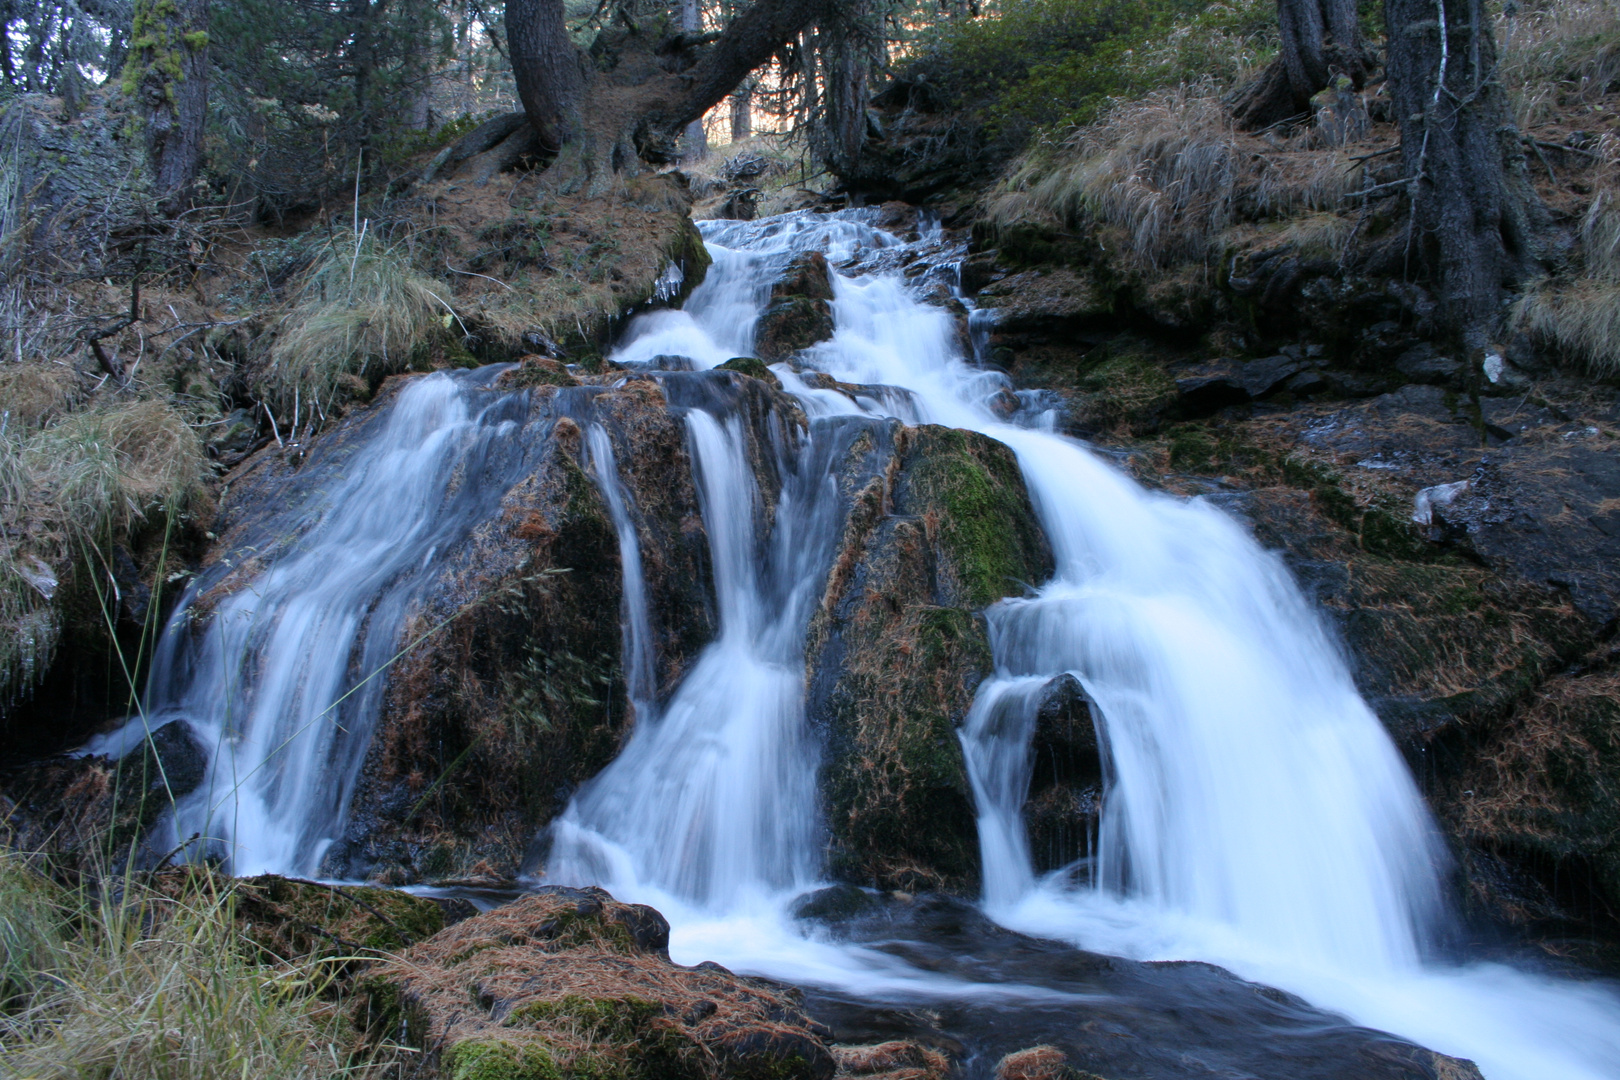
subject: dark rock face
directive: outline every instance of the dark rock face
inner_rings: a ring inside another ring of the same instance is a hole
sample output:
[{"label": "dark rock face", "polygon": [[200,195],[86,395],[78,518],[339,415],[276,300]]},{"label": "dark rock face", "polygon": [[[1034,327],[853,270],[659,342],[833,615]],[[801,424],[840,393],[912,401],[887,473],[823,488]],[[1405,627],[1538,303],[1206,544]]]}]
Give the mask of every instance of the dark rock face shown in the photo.
[{"label": "dark rock face", "polygon": [[1052,680],[1042,691],[1031,748],[1033,767],[1029,794],[1024,811],[1031,853],[1037,872],[1047,872],[1064,866],[1092,852],[1102,805],[1103,767],[1096,725],[1086,693],[1071,674]]},{"label": "dark rock face", "polygon": [[1169,460],[1138,458],[1138,472],[1188,494],[1201,493],[1248,520],[1263,545],[1278,550],[1344,640],[1358,686],[1401,746],[1454,845],[1466,909],[1479,919],[1530,929],[1561,943],[1572,933],[1585,944],[1550,946],[1612,965],[1591,943],[1614,926],[1620,886],[1612,866],[1609,776],[1620,764],[1604,702],[1614,664],[1604,645],[1615,617],[1615,562],[1606,530],[1608,503],[1620,492],[1613,408],[1550,378],[1538,398],[1470,397],[1445,386],[1415,382],[1363,401],[1323,402],[1173,427],[1161,438]]},{"label": "dark rock face", "polygon": [[986,631],[978,612],[990,603],[1049,576],[1051,562],[1011,451],[981,435],[935,427],[908,429],[892,424],[854,443],[838,480],[853,503],[826,590],[807,637],[807,714],[827,738],[824,787],[835,873],[849,881],[891,888],[971,887],[978,876],[973,807],[955,729],[964,719],[978,683],[992,668]]},{"label": "dark rock face", "polygon": [[756,350],[761,358],[773,362],[784,358],[794,352],[830,338],[834,330],[830,303],[833,295],[827,262],[821,252],[810,252],[796,258],[773,288],[770,306],[760,319],[756,331]]},{"label": "dark rock face", "polygon": [[98,756],[54,757],[0,771],[0,835],[6,844],[19,850],[52,852],[69,864],[83,857],[93,859],[124,850],[178,800],[194,791],[204,778],[209,754],[187,722],[178,719],[152,731],[136,748],[117,761]]},{"label": "dark rock face", "polygon": [[1283,1077],[1294,1080],[1480,1080],[1474,1064],[1442,1055],[1382,1032],[1354,1027],[1283,991],[1245,981],[1214,965],[1194,962],[1144,963],[1096,954],[1005,930],[965,902],[938,895],[890,902],[883,910],[845,924],[838,931],[842,940],[871,943],[941,976],[1038,986],[1080,999],[945,1000],[908,1005],[873,1004],[830,990],[807,990],[805,1008],[843,1044],[902,1039],[948,1055],[960,1076],[1031,1080],[1119,1077],[1187,1078],[1212,1076]]},{"label": "dark rock face", "polygon": [[634,1080],[831,1080],[837,1066],[825,1040],[826,1030],[807,1018],[788,991],[764,982],[735,976],[710,963],[689,969],[671,963],[667,954],[668,925],[654,909],[619,903],[602,890],[553,888],[459,923],[365,974],[359,985],[369,1001],[356,1018],[379,1038],[400,1038],[421,1049],[443,1076],[465,1080],[551,1080],[563,1076],[612,1075]]}]

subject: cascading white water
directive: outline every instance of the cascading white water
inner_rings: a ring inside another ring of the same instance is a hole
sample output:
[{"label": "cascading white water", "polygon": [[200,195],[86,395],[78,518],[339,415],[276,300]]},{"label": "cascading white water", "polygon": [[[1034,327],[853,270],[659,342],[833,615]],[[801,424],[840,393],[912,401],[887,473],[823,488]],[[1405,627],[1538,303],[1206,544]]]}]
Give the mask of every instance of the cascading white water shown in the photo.
[{"label": "cascading white water", "polygon": [[[410,381],[378,423],[383,427],[355,451],[322,483],[264,532],[258,557],[267,563],[207,614],[201,611],[217,574],[187,592],[166,627],[145,696],[146,724],[187,721],[213,754],[203,786],[178,804],[171,823],[176,844],[200,833],[204,850],[226,855],[235,873],[314,873],[328,844],[337,836],[366,749],[383,679],[371,678],[392,659],[415,586],[438,553],[479,518],[475,503],[486,496],[461,482],[481,452],[513,425],[499,423],[500,403],[477,408],[468,400],[467,377],[436,374]],[[206,627],[195,636],[189,626],[206,617]]]},{"label": "cascading white water", "polygon": [[[1213,506],[1148,494],[1083,445],[1045,429],[1038,415],[1019,425],[998,420],[985,400],[1007,384],[959,355],[947,312],[920,302],[896,271],[835,279],[835,338],[811,351],[807,363],[848,383],[893,385],[908,393],[878,401],[813,390],[784,364],[775,369],[811,415],[886,413],[983,431],[1014,449],[1057,560],[1055,577],[1032,597],[1004,601],[989,612],[997,672],[982,688],[963,737],[979,811],[988,913],[1011,927],[1146,959],[1210,959],[1371,1024],[1479,1062],[1490,1080],[1620,1076],[1620,1009],[1606,991],[1540,980],[1495,967],[1425,967],[1428,938],[1442,927],[1442,851],[1417,790],[1389,738],[1355,691],[1340,655],[1280,563]],[[868,954],[803,940],[758,914],[762,896],[783,902],[814,876],[813,753],[803,725],[794,621],[764,619],[766,595],[751,576],[753,479],[715,420],[690,414],[722,612],[722,631],[660,717],[640,727],[619,759],[584,791],[555,829],[550,877],[603,882],[622,894],[661,903],[676,921],[676,948],[781,977],[892,989],[928,981]],[[795,252],[819,248],[836,262],[897,243],[855,214],[704,224],[716,267],[682,311],[643,316],[615,359],[643,363],[674,355],[706,368],[746,351],[771,282]],[[1101,718],[1111,777],[1092,882],[1034,878],[1019,814],[1029,781],[1028,739],[1039,686],[1066,672],[1080,679]],[[776,638],[766,651],[753,638],[769,626]]]},{"label": "cascading white water", "polygon": [[[548,875],[552,880],[607,883],[621,893],[633,894],[652,886],[699,905],[726,904],[749,892],[772,895],[805,888],[816,878],[815,747],[803,721],[802,663],[798,662],[804,598],[810,579],[803,559],[814,551],[789,526],[776,529],[777,559],[766,563],[765,575],[778,566],[789,596],[773,593],[761,570],[755,527],[757,483],[749,467],[740,418],[720,420],[695,407],[685,415],[715,579],[719,631],[663,711],[638,715],[636,733],[615,761],[585,788],[554,825]],[[784,526],[801,517],[803,500],[789,487],[776,514]]]}]

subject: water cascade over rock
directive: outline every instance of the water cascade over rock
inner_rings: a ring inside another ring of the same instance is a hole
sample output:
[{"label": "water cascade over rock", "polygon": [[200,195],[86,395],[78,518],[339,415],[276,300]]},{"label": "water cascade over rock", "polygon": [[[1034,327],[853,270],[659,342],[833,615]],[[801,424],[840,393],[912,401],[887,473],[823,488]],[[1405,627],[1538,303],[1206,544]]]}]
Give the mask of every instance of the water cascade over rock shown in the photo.
[{"label": "water cascade over rock", "polygon": [[[615,359],[649,365],[675,353],[701,369],[753,343],[743,328],[761,315],[771,284],[797,252],[821,248],[845,271],[834,277],[836,333],[772,369],[812,418],[890,416],[978,431],[1013,449],[1055,560],[1055,573],[988,608],[993,665],[961,733],[978,819],[986,912],[1014,929],[1144,958],[1207,958],[1452,1053],[1477,1057],[1489,1077],[1606,1076],[1620,1057],[1620,1007],[1604,992],[1538,981],[1500,968],[1430,967],[1448,927],[1441,884],[1446,856],[1416,787],[1389,737],[1357,693],[1338,650],[1280,562],[1213,506],[1147,494],[1098,453],[1056,433],[1039,394],[1015,394],[1004,378],[975,367],[959,346],[965,336],[947,308],[928,304],[897,270],[907,260],[892,240],[853,214],[705,225],[717,269],[682,312],[661,312],[634,328]],[[726,685],[694,688],[718,707],[695,726],[682,687],[669,714],[636,731],[625,754],[579,796],[558,825],[547,875],[662,903],[690,926],[689,941],[726,961],[788,977],[884,981],[904,979],[865,958],[767,943],[759,897],[783,896],[805,880],[782,845],[806,834],[801,820],[731,824],[723,891],[713,862],[725,804],[798,818],[811,807],[786,795],[804,790],[818,757],[758,761],[760,745],[793,746],[798,693],[758,694],[749,657],[729,662]],[[1093,855],[1037,880],[1021,818],[1033,767],[1029,746],[1046,686],[1067,676],[1078,680],[1095,716],[1108,779]],[[706,460],[705,519],[714,537],[725,504],[712,478],[742,473]],[[792,609],[757,586],[730,601],[777,615]],[[920,261],[923,286],[952,272]],[[732,503],[738,524],[753,520],[745,504]],[[1003,580],[984,602],[1019,588]],[[792,664],[797,643],[776,656]]]},{"label": "water cascade over rock", "polygon": [[[225,558],[194,583],[165,633],[142,723],[187,722],[212,752],[206,778],[174,815],[167,840],[199,834],[236,869],[417,879],[481,866],[513,869],[531,837],[526,869],[549,885],[596,886],[670,916],[672,954],[818,988],[820,1006],[855,1025],[854,999],[931,1003],[962,1022],[1006,1029],[967,1055],[977,1076],[1004,1052],[1058,1040],[1090,1068],[1201,1076],[1178,1046],[1197,1046],[1225,1074],[1300,1077],[1468,1076],[1463,1067],[1404,1040],[1477,1061],[1491,1080],[1612,1076],[1620,1053],[1620,1007],[1608,993],[1491,966],[1446,966],[1445,852],[1404,763],[1284,566],[1215,506],[1146,493],[1100,452],[1057,433],[1050,399],[974,362],[984,326],[956,292],[959,253],[933,228],[906,244],[852,212],[704,224],[714,264],[682,309],[642,314],[612,357],[624,370],[586,380],[535,366],[411,379],[313,453],[295,478],[262,465],[291,495],[232,522]],[[790,304],[772,290],[790,270],[823,318],[772,329],[773,366],[754,359],[760,317]],[[980,889],[980,909],[915,891]],[[1206,965],[1141,962],[1208,960],[1287,993],[1245,983]],[[840,915],[843,930],[807,930],[814,912]]]}]

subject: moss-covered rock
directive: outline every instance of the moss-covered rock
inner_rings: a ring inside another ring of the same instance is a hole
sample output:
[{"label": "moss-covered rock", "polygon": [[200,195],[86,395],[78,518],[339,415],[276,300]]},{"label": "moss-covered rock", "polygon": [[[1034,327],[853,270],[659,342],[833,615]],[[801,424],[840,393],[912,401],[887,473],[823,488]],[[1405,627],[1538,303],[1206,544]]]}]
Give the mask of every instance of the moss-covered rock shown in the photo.
[{"label": "moss-covered rock", "polygon": [[981,608],[1047,577],[1050,561],[1012,452],[982,435],[937,427],[906,429],[893,425],[856,442],[848,459],[864,463],[841,473],[852,501],[846,530],[807,644],[808,714],[826,733],[828,752],[822,777],[836,873],[847,880],[890,888],[971,888],[977,877],[974,816],[956,728],[966,716],[978,683],[992,665]]},{"label": "moss-covered rock", "polygon": [[245,938],[261,948],[269,962],[323,956],[354,957],[397,952],[432,937],[447,925],[444,906],[432,899],[390,889],[359,886],[337,886],[270,875],[263,875],[234,882],[235,915]]},{"label": "moss-covered rock", "polygon": [[764,380],[780,390],[780,381],[765,362],[755,357],[736,357],[718,365],[718,369],[738,372],[749,377]]},{"label": "moss-covered rock", "polygon": [[602,891],[552,888],[459,924],[367,973],[360,985],[364,999],[355,1019],[375,1037],[400,1037],[438,1060],[442,1075],[470,1080],[830,1080],[836,1067],[819,1028],[803,1014],[793,1000],[765,984],[734,976],[711,964],[689,969],[672,964],[667,956],[668,924],[651,908],[621,904]]}]

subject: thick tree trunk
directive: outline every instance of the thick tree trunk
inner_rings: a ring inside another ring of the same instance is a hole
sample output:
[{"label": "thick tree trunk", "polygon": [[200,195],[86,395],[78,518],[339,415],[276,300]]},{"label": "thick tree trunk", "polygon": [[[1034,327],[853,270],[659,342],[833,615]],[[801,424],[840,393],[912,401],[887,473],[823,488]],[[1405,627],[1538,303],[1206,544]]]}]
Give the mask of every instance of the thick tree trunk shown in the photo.
[{"label": "thick tree trunk", "polygon": [[749,80],[743,83],[732,96],[730,107],[730,131],[732,142],[738,142],[750,138],[752,134],[752,108],[753,82]]},{"label": "thick tree trunk", "polygon": [[757,0],[733,21],[690,71],[691,87],[671,110],[667,120],[683,125],[698,118],[729,95],[736,86],[751,73],[768,62],[779,48],[807,25],[830,17],[837,0]]},{"label": "thick tree trunk", "polygon": [[1237,92],[1232,109],[1240,125],[1254,130],[1308,113],[1311,97],[1329,85],[1336,76],[1344,76],[1359,90],[1371,64],[1360,39],[1355,0],[1278,0],[1280,43],[1279,55],[1258,77]]},{"label": "thick tree trunk", "polygon": [[829,35],[825,47],[826,79],[826,128],[820,153],[829,168],[840,176],[851,175],[860,159],[860,151],[867,141],[867,101],[872,95],[868,89],[868,75],[872,69],[872,57],[863,40],[837,27]]},{"label": "thick tree trunk", "polygon": [[1468,349],[1481,349],[1501,326],[1503,290],[1538,271],[1539,232],[1547,216],[1530,184],[1520,136],[1509,117],[1505,95],[1496,78],[1496,47],[1484,0],[1384,0],[1389,46],[1386,67],[1401,132],[1401,156],[1410,181],[1411,217],[1408,251],[1428,268],[1436,283],[1442,320]]},{"label": "thick tree trunk", "polygon": [[207,103],[208,47],[208,0],[135,0],[129,63],[124,74],[124,89],[133,96],[142,127],[155,192],[165,213],[178,214],[190,203],[201,162]]},{"label": "thick tree trunk", "polygon": [[508,47],[519,99],[543,151],[555,153],[581,128],[580,111],[586,86],[582,58],[567,34],[563,0],[507,0],[505,18]]},{"label": "thick tree trunk", "polygon": [[[706,131],[700,117],[686,126],[686,151],[688,159],[699,160],[707,156],[708,148]],[[702,33],[702,19],[698,0],[682,0],[681,28],[684,33],[695,36]]]}]

